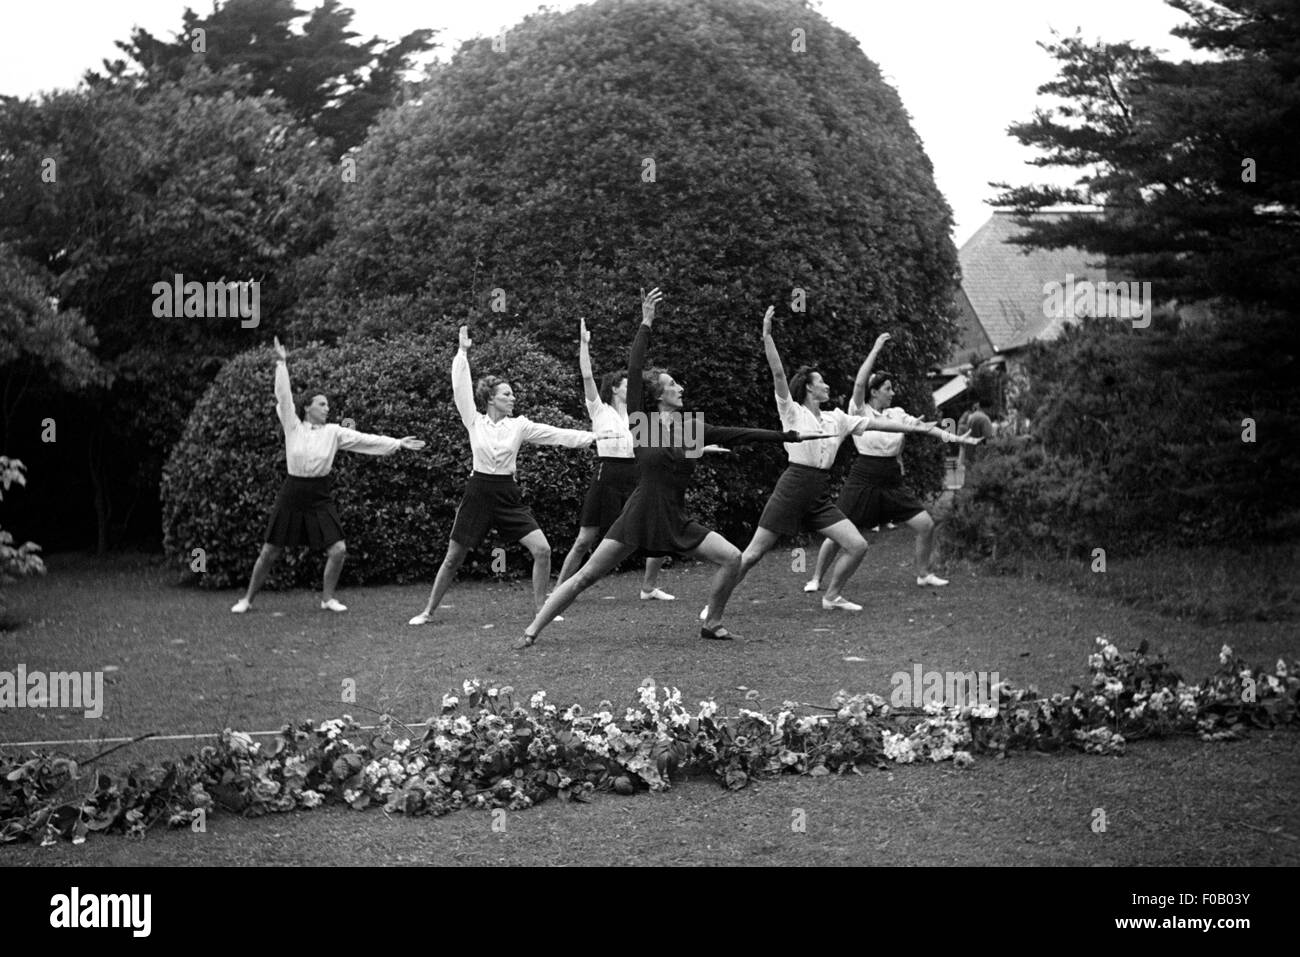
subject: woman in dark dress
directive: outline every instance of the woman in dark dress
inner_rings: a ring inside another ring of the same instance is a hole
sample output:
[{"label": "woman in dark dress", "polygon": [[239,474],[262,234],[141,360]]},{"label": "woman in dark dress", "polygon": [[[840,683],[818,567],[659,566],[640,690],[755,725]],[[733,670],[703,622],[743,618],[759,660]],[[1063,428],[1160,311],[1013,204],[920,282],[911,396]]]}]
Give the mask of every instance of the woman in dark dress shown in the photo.
[{"label": "woman in dark dress", "polygon": [[[723,536],[686,517],[685,496],[700,448],[691,448],[689,423],[683,423],[681,412],[684,389],[667,372],[657,369],[644,370],[656,305],[663,295],[656,287],[642,300],[643,317],[630,353],[627,407],[641,414],[632,429],[640,481],[621,514],[582,569],[553,592],[514,647],[518,650],[533,645],[543,628],[573,602],[575,598],[638,549],[649,556],[682,555],[708,560],[718,566],[711,585],[709,615],[700,631],[703,639],[729,640],[737,637],[721,626],[721,620],[739,572],[741,552]],[[705,445],[727,445],[757,441],[790,442],[827,438],[820,433],[806,434],[759,429],[718,427],[705,424],[695,437]]]}]

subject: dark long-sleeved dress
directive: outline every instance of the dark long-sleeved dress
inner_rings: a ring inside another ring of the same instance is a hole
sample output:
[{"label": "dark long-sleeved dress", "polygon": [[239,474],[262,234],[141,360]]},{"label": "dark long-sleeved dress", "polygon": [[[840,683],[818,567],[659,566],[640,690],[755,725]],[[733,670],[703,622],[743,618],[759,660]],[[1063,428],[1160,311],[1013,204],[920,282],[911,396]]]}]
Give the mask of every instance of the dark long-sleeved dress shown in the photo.
[{"label": "dark long-sleeved dress", "polygon": [[[639,482],[622,512],[604,537],[638,549],[651,556],[691,553],[704,541],[710,530],[686,516],[685,496],[697,459],[686,456],[683,429],[655,424],[647,429],[633,429],[634,453],[638,468]],[[760,429],[711,426],[705,423],[702,430],[703,444],[731,445],[752,442],[794,442],[798,433]],[[642,371],[648,349],[650,327],[642,322],[633,343],[628,366],[627,408],[632,412],[641,410],[643,401]]]}]

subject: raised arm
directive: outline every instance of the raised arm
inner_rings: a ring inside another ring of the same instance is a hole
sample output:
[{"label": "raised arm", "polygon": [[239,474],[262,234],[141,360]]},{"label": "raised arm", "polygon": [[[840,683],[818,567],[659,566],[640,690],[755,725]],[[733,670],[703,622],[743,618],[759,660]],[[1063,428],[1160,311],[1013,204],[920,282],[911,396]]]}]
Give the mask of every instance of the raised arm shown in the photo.
[{"label": "raised arm", "polygon": [[599,401],[599,393],[594,379],[589,352],[590,334],[586,326],[584,318],[580,318],[580,334],[579,363],[583,382],[585,398],[589,408]]},{"label": "raised arm", "polygon": [[642,306],[642,320],[631,347],[628,368],[627,408],[630,413],[642,411],[643,391],[643,374],[651,329],[653,324],[656,304],[662,299],[662,292],[656,287],[643,297]]},{"label": "raised arm", "polygon": [[890,333],[882,333],[877,338],[870,352],[860,367],[855,379],[853,395],[851,401],[851,407],[866,405],[866,386],[876,360],[885,343],[891,339]]},{"label": "raised arm", "polygon": [[277,403],[277,414],[286,433],[300,425],[293,401],[290,379],[287,367],[287,353],[277,337],[273,340],[277,357],[274,381],[274,390]]},{"label": "raised arm", "polygon": [[473,341],[468,337],[467,326],[460,326],[459,348],[453,360],[451,373],[452,377],[454,401],[465,426],[470,427],[476,419],[477,411],[474,401],[472,379],[467,352]]},{"label": "raised arm", "polygon": [[769,306],[763,318],[762,334],[765,353],[773,378],[775,394],[780,401],[788,401],[790,397],[787,381],[780,356],[771,332],[772,320],[775,310],[773,306]]}]

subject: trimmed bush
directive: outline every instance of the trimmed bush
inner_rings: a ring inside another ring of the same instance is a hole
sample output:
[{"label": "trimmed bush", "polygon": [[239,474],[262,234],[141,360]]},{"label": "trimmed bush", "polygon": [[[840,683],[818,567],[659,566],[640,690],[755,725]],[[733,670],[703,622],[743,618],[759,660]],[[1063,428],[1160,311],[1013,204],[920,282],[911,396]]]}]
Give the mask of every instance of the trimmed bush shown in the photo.
[{"label": "trimmed bush", "polygon": [[[456,341],[449,331],[439,336],[417,335],[331,347],[315,346],[290,353],[289,366],[295,395],[322,393],[330,399],[332,421],[352,419],[359,430],[396,436],[415,435],[430,443],[422,452],[401,451],[384,458],[340,452],[334,461],[335,492],[348,543],[347,584],[431,582],[445,553],[455,511],[472,467],[468,439],[452,400],[450,370]],[[260,547],[271,508],[286,474],[283,432],[273,406],[274,355],[266,348],[244,353],[228,363],[195,407],[165,467],[163,479],[164,546],[170,563],[196,577],[201,586],[219,588],[245,583]],[[576,372],[539,351],[527,336],[511,333],[476,343],[469,356],[473,375],[508,375],[518,398],[518,413],[545,424],[588,429],[589,423],[561,412],[581,395]],[[594,461],[594,451],[525,446],[519,457],[519,481],[526,497],[557,553],[570,545]],[[287,549],[268,584],[273,588],[317,583],[322,559],[305,560],[306,549]],[[502,545],[511,551],[510,565],[520,572],[531,567],[517,543],[497,541],[494,534],[466,561],[465,572],[487,572],[492,547]]]}]

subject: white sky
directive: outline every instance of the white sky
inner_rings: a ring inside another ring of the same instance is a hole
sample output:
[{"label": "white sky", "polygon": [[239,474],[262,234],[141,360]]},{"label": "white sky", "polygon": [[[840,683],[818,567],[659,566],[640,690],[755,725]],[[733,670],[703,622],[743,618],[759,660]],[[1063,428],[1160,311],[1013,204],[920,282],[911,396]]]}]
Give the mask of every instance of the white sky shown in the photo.
[{"label": "white sky", "polygon": [[[1070,183],[1069,171],[1056,175],[1024,165],[1033,153],[1005,134],[1008,124],[1029,119],[1038,99],[1035,89],[1055,76],[1054,64],[1035,42],[1049,40],[1051,28],[1068,35],[1078,28],[1088,40],[1135,41],[1180,58],[1193,56],[1188,45],[1168,33],[1184,16],[1156,0],[825,0],[818,7],[826,18],[858,39],[863,50],[894,83],[935,167],[936,182],[955,212],[954,240],[960,245],[988,218],[989,181]],[[209,0],[0,0],[0,94],[23,96],[76,85],[84,72],[120,55],[112,41],[126,38],[135,24],[167,38],[179,29],[185,6],[207,13]],[[363,36],[393,40],[419,27],[441,28],[442,58],[468,38],[496,33],[541,6],[536,0],[479,0],[475,2],[408,0],[344,0],[356,13],[352,27]],[[317,0],[297,0],[300,10],[318,6]],[[548,6],[569,10],[575,2],[554,2]]]}]

